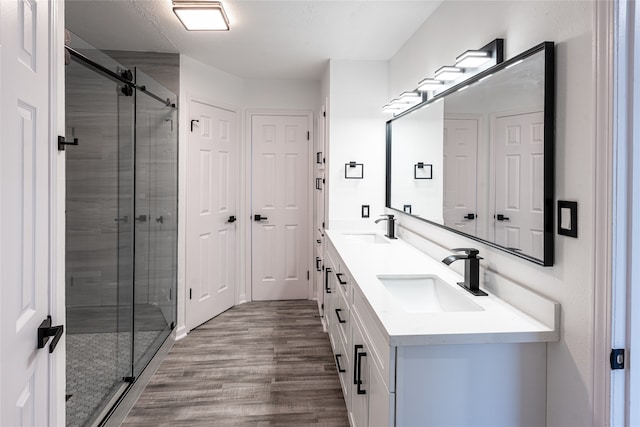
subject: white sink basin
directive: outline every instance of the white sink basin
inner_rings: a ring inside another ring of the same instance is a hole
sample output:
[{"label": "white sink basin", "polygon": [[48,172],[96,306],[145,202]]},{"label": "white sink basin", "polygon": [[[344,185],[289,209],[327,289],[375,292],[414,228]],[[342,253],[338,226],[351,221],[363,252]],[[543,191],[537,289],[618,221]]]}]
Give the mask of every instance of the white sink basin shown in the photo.
[{"label": "white sink basin", "polygon": [[471,300],[475,296],[467,296],[451,286],[435,275],[381,275],[377,277],[394,299],[398,301],[405,311],[413,313],[483,311],[483,308]]},{"label": "white sink basin", "polygon": [[381,244],[388,244],[389,242],[387,239],[375,233],[343,233],[342,235],[347,238],[355,240],[366,243]]}]

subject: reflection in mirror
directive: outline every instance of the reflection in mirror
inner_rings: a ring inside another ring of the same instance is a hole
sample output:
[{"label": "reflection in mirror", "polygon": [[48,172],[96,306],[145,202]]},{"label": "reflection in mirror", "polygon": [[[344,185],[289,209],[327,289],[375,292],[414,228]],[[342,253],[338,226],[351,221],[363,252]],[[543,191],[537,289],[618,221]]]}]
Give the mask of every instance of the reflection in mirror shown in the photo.
[{"label": "reflection in mirror", "polygon": [[[406,205],[411,205],[411,215],[482,241],[543,265],[553,265],[553,230],[551,205],[553,200],[553,134],[554,64],[553,43],[544,43],[511,60],[498,65],[407,112],[388,122],[388,159],[387,207],[407,212]],[[431,179],[418,179],[418,163],[431,165]]]}]

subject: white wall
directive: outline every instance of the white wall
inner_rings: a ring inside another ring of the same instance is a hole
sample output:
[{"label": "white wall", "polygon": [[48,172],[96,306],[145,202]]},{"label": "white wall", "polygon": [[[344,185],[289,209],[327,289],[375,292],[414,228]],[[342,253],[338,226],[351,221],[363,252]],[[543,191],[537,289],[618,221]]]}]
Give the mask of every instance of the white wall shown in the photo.
[{"label": "white wall", "polygon": [[[329,228],[344,227],[372,227],[374,219],[384,212],[385,160],[385,124],[387,117],[380,109],[388,101],[388,61],[359,61],[331,60],[329,66],[329,95],[330,123],[329,138],[330,142],[329,163]],[[364,179],[344,179],[345,164],[351,161],[364,164]],[[361,220],[361,206],[364,204],[370,205],[370,220]]]},{"label": "white wall", "polygon": [[561,303],[561,340],[557,343],[550,343],[548,347],[548,427],[591,426],[592,404],[592,362],[594,265],[594,221],[593,217],[595,184],[594,169],[594,76],[592,72],[593,3],[584,1],[497,1],[445,1],[390,61],[390,96],[416,87],[418,80],[431,75],[439,66],[453,63],[457,55],[468,49],[478,48],[498,37],[505,38],[505,57],[509,58],[543,41],[556,41],[557,63],[556,142],[556,199],[577,201],[579,205],[579,237],[575,239],[555,235],[556,258],[554,267],[541,267],[400,214],[400,224],[424,236],[441,249],[471,245],[479,248],[489,271],[485,278],[496,280],[496,276],[520,283]]},{"label": "white wall", "polygon": [[180,55],[180,117],[179,146],[179,231],[178,254],[178,294],[182,299],[178,299],[177,327],[176,336],[181,339],[187,332],[185,328],[185,300],[186,296],[185,279],[186,227],[185,223],[186,167],[186,143],[189,126],[189,99],[197,99],[208,102],[214,105],[236,111],[238,121],[240,178],[238,200],[238,242],[239,272],[236,302],[246,302],[250,282],[245,269],[248,244],[248,239],[250,223],[241,218],[246,218],[250,210],[248,196],[250,192],[250,183],[248,170],[250,166],[250,142],[246,136],[246,112],[253,109],[268,110],[284,110],[317,111],[320,104],[320,82],[314,81],[270,80],[246,80],[202,63],[187,56]]}]

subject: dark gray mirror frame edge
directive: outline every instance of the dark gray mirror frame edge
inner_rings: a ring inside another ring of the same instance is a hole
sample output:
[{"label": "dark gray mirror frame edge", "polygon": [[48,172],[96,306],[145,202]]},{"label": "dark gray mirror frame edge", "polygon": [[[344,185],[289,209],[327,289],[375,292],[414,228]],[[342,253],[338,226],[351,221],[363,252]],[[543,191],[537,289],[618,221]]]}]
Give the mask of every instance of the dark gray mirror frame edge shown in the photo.
[{"label": "dark gray mirror frame edge", "polygon": [[404,211],[391,207],[391,126],[392,122],[424,106],[437,101],[456,91],[460,88],[477,81],[488,75],[501,70],[539,51],[545,51],[545,64],[544,75],[545,79],[544,108],[544,178],[543,189],[544,193],[543,256],[542,260],[518,252],[481,238],[474,236],[417,216],[409,215],[414,218],[482,243],[521,258],[546,267],[554,265],[554,217],[555,163],[555,42],[546,41],[506,61],[500,63],[468,79],[398,115],[386,122],[386,185],[385,204],[386,208],[408,215]]}]

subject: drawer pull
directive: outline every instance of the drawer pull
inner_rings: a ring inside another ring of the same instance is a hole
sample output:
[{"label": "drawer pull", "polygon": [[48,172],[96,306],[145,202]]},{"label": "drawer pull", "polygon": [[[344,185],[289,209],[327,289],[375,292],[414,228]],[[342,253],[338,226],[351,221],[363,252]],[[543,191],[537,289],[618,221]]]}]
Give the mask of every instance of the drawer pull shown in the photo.
[{"label": "drawer pull", "polygon": [[346,323],[346,320],[341,319],[340,312],[343,310],[339,309],[335,309],[335,312],[339,323],[343,324]]},{"label": "drawer pull", "polygon": [[332,269],[328,267],[326,267],[325,270],[325,292],[328,294],[332,293],[331,292],[331,290],[329,286],[329,278],[330,274],[332,271]]},{"label": "drawer pull", "polygon": [[341,285],[346,285],[347,283],[347,281],[345,279],[343,282],[342,276],[345,274],[341,273],[336,273],[336,276],[338,280]]},{"label": "drawer pull", "polygon": [[359,380],[358,363],[358,350],[363,348],[363,345],[354,345],[354,385],[357,385]]},{"label": "drawer pull", "polygon": [[335,357],[337,368],[339,373],[344,373],[347,371],[341,367],[340,360],[341,354],[336,354]]},{"label": "drawer pull", "polygon": [[321,270],[321,259],[320,257],[316,257],[316,271],[320,272]]}]

